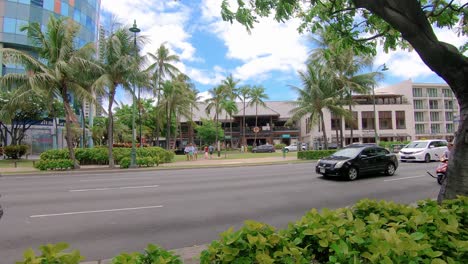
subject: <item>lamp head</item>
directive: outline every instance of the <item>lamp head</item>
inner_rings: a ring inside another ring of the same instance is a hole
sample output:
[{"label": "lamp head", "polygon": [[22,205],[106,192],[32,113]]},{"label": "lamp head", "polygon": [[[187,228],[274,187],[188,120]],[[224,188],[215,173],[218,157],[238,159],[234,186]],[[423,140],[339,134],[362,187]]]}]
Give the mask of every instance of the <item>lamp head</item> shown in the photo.
[{"label": "lamp head", "polygon": [[389,70],[389,69],[384,62],[383,66],[382,71],[386,71]]},{"label": "lamp head", "polygon": [[130,30],[128,31],[134,32],[132,33],[137,33],[141,31],[137,26],[136,21],[135,19],[134,22],[134,23],[132,27],[128,29]]}]

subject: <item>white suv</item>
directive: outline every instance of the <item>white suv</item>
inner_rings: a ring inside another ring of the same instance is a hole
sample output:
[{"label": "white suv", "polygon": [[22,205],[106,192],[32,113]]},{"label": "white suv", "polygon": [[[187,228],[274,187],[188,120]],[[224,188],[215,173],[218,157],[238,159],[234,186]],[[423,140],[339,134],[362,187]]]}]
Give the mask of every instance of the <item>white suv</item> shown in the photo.
[{"label": "white suv", "polygon": [[[295,143],[293,144],[292,144],[288,146],[285,147],[286,152],[293,151],[298,151],[298,147],[296,143]],[[303,142],[301,150],[303,151],[307,149],[307,145],[304,143]]]},{"label": "white suv", "polygon": [[446,140],[417,140],[419,141],[414,141],[402,148],[399,153],[400,160],[403,162],[410,161],[422,161],[429,162],[432,160],[439,160],[447,149],[448,144]]}]

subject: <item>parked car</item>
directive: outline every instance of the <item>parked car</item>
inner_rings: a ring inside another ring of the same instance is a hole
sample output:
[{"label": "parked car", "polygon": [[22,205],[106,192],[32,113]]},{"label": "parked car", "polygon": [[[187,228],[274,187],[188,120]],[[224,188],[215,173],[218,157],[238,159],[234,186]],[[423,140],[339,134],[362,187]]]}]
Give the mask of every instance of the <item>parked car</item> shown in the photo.
[{"label": "parked car", "polygon": [[371,173],[383,173],[390,176],[394,174],[398,166],[398,160],[396,155],[381,147],[377,146],[372,146],[364,144],[354,144],[336,152],[330,156],[319,160],[316,166],[316,173],[326,176],[332,176],[343,177],[351,181],[357,179],[359,175]]},{"label": "parked car", "polygon": [[254,147],[252,150],[253,153],[271,153],[275,152],[275,149],[273,145],[259,145],[261,146]]},{"label": "parked car", "polygon": [[[285,151],[287,152],[294,151],[298,151],[298,147],[297,144],[292,144],[290,145],[285,147]],[[301,150],[304,151],[307,149],[307,145],[306,143],[302,143],[302,145]]]},{"label": "parked car", "polygon": [[420,161],[429,162],[432,160],[439,160],[447,149],[448,144],[446,140],[417,140],[419,141],[414,141],[402,148],[399,153],[400,159],[402,162],[411,161]]}]

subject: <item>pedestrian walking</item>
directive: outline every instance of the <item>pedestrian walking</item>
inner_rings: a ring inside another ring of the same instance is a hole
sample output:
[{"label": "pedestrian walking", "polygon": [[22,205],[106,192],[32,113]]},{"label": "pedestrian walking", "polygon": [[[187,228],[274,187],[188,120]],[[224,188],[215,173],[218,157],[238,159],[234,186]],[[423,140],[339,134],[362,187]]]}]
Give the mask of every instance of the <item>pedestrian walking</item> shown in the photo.
[{"label": "pedestrian walking", "polygon": [[189,150],[188,148],[189,154],[189,159],[193,161],[194,159],[194,153],[195,149],[192,143],[189,144]]},{"label": "pedestrian walking", "polygon": [[186,155],[186,159],[188,162],[190,158],[189,154],[190,150],[189,152],[189,146],[190,148],[189,144],[187,144],[184,149],[184,154]]},{"label": "pedestrian walking", "polygon": [[207,159],[208,159],[209,155],[208,152],[209,154],[209,150],[208,146],[205,146],[204,149],[204,158]]},{"label": "pedestrian walking", "polygon": [[194,144],[193,147],[194,155],[194,159],[197,160],[198,158],[198,148],[196,144]]},{"label": "pedestrian walking", "polygon": [[214,148],[211,144],[209,147],[209,156],[211,160],[212,158],[212,157],[214,150]]}]

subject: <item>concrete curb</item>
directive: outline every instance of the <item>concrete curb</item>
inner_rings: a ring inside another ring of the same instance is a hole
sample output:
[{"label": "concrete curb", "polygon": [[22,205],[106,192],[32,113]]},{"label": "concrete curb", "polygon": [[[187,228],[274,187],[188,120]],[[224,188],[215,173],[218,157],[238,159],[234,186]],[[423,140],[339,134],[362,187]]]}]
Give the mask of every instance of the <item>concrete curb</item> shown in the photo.
[{"label": "concrete curb", "polygon": [[[170,250],[180,257],[184,264],[198,264],[199,262],[198,258],[203,250],[207,249],[208,245],[195,245],[195,246],[176,249]],[[112,263],[112,259],[105,259],[107,260],[89,261],[81,262],[81,264],[108,264]]]},{"label": "concrete curb", "polygon": [[117,168],[113,169],[105,168],[84,168],[77,170],[58,171],[54,171],[18,172],[9,172],[5,173],[0,172],[0,177],[15,176],[37,176],[60,175],[64,175],[86,173],[101,174],[112,172],[142,172],[151,171],[170,170],[193,169],[213,168],[226,167],[237,167],[252,166],[275,165],[293,164],[300,163],[309,163],[317,160],[281,160],[279,161],[269,161],[252,163],[248,163],[242,162],[234,164],[219,164],[199,165],[191,166],[185,165],[163,166],[146,168],[124,169]]}]

